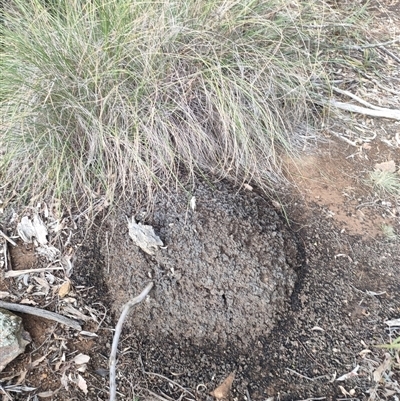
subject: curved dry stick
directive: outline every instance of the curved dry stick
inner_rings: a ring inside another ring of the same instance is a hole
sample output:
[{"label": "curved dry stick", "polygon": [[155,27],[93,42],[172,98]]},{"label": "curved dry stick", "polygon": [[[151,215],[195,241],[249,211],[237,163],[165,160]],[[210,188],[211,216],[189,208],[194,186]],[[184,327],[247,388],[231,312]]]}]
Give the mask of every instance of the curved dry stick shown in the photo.
[{"label": "curved dry stick", "polygon": [[148,375],[151,375],[162,378],[162,379],[166,380],[170,383],[176,386],[195,399],[196,399],[195,395],[194,395],[188,390],[179,384],[172,380],[167,377],[160,374],[155,373],[151,372],[145,372],[147,371],[143,372]]},{"label": "curved dry stick", "polygon": [[388,109],[377,106],[374,105],[368,102],[356,95],[346,90],[343,90],[334,86],[332,86],[332,90],[336,92],[347,96],[355,100],[361,104],[369,108],[376,110],[388,110]]},{"label": "curved dry stick", "polygon": [[385,42],[377,43],[370,43],[362,45],[354,45],[342,46],[342,48],[347,49],[353,49],[358,50],[372,48],[379,47],[379,48],[387,45],[391,45],[396,43],[396,42],[400,41],[400,35],[399,37]]},{"label": "curved dry stick", "polygon": [[119,339],[122,329],[123,324],[131,308],[135,305],[143,301],[153,286],[153,281],[146,286],[146,287],[139,295],[131,300],[125,304],[117,324],[115,330],[112,346],[110,357],[109,365],[110,371],[110,394],[109,401],[115,401],[116,397],[116,358],[118,346]]},{"label": "curved dry stick", "polygon": [[5,272],[4,275],[5,278],[11,278],[26,274],[36,273],[49,271],[56,270],[63,270],[64,268],[60,266],[53,266],[55,267],[50,267],[33,269],[15,270],[10,270]]},{"label": "curved dry stick", "polygon": [[340,102],[332,99],[329,102],[330,105],[343,110],[347,111],[366,115],[376,117],[382,117],[396,120],[400,121],[400,110],[392,109],[371,109],[354,105],[352,104]]},{"label": "curved dry stick", "polygon": [[13,303],[6,302],[0,300],[0,307],[12,311],[17,312],[24,313],[37,316],[47,319],[52,320],[65,325],[73,328],[79,331],[82,331],[80,324],[76,321],[54,312],[49,311],[25,305]]},{"label": "curved dry stick", "polygon": [[0,236],[1,236],[11,244],[14,246],[17,246],[17,244],[8,236],[1,230],[0,231]]}]

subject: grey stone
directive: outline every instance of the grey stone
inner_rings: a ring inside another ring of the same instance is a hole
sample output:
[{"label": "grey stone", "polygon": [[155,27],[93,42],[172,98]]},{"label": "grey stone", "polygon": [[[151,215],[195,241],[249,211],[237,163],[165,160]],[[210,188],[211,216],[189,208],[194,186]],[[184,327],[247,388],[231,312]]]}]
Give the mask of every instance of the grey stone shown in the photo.
[{"label": "grey stone", "polygon": [[26,346],[30,341],[26,339],[28,337],[24,331],[21,318],[7,310],[0,308],[0,372],[4,369],[8,363],[15,359],[19,355],[24,352]]}]

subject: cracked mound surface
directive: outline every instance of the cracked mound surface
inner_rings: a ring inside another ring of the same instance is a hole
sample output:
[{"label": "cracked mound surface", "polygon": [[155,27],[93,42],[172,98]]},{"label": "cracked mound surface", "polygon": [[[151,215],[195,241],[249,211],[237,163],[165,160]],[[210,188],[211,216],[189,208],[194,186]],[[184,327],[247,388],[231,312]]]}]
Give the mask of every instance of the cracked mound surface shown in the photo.
[{"label": "cracked mound surface", "polygon": [[268,203],[256,194],[248,192],[235,192],[229,185],[220,183],[213,189],[203,184],[198,184],[193,194],[196,198],[196,211],[190,209],[187,194],[181,193],[171,197],[159,197],[152,219],[143,222],[152,225],[166,247],[157,251],[153,256],[147,255],[130,240],[125,216],[121,216],[108,227],[112,234],[101,252],[107,259],[105,277],[117,316],[119,315],[122,305],[140,292],[149,281],[153,280],[155,285],[148,299],[131,313],[126,323],[130,329],[154,339],[165,337],[190,340],[193,344],[202,345],[212,342],[224,347],[233,340],[238,348],[250,346],[261,336],[265,336],[271,331],[279,316],[285,311],[296,280],[296,249],[293,239],[275,211]]}]

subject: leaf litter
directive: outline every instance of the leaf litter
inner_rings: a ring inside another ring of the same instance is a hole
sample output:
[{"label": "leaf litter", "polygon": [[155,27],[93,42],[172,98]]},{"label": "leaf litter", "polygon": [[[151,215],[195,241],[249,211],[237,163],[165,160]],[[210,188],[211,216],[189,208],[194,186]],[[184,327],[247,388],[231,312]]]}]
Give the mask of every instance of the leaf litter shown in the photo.
[{"label": "leaf litter", "polygon": [[[29,248],[35,252],[36,264],[29,269],[17,270],[11,270],[12,266],[6,271],[3,277],[9,281],[10,288],[17,286],[18,290],[1,291],[1,299],[11,299],[21,305],[28,304],[46,308],[47,304],[53,304],[58,301],[61,312],[87,322],[93,319],[98,322],[95,313],[91,312],[91,318],[80,311],[85,307],[82,297],[78,298],[72,289],[71,282],[69,278],[72,272],[73,246],[68,248],[59,240],[66,236],[70,239],[72,235],[72,230],[65,219],[61,222],[52,216],[47,207],[42,210],[38,207],[34,208],[31,215],[25,215],[18,222],[18,217],[13,216],[14,227],[21,240],[16,246],[16,252],[24,252]],[[66,330],[53,324],[53,329],[48,323],[44,326],[49,334],[44,343],[36,338],[35,343],[41,345],[31,353],[36,356],[33,362],[28,362],[23,366],[29,366],[29,371],[31,375],[36,371],[50,369],[60,374],[58,383],[53,381],[53,387],[49,389],[45,381],[41,381],[42,390],[35,395],[39,399],[53,397],[63,388],[68,389],[68,382],[73,383],[84,395],[88,392],[86,380],[84,376],[90,357],[82,352],[76,355],[74,351],[70,351],[68,343],[71,339],[67,333],[65,337],[56,336],[55,331]],[[2,385],[1,390],[7,399],[15,399],[10,393],[34,392],[38,387],[21,385],[26,379],[27,369],[7,377],[1,377]],[[95,333],[87,330],[80,332],[81,338],[94,338],[99,336]],[[45,343],[45,347],[52,351],[42,354],[40,350]],[[29,359],[29,354],[22,354],[23,360]],[[79,304],[79,310],[70,304]],[[1,263],[1,268],[8,267],[5,263]],[[4,260],[2,251],[0,261]],[[49,271],[61,271],[54,274]],[[29,315],[23,320],[30,320]],[[57,353],[57,343],[60,349]],[[36,333],[41,326],[35,329]],[[54,245],[58,239],[57,246]]]},{"label": "leaf litter", "polygon": [[213,390],[210,394],[218,400],[227,400],[229,397],[234,379],[235,377],[235,371],[232,371],[218,387]]}]

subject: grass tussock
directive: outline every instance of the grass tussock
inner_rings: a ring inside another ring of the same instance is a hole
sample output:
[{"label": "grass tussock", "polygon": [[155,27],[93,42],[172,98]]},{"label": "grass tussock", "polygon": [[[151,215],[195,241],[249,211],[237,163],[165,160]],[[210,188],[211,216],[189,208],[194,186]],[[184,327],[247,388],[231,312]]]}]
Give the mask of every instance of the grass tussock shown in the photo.
[{"label": "grass tussock", "polygon": [[1,29],[0,103],[2,118],[0,129],[0,173],[3,190],[26,200],[39,196],[61,198],[81,205],[101,196],[111,202],[117,197],[149,198],[155,188],[163,188],[199,173],[209,177],[234,179],[238,183],[251,180],[264,189],[276,188],[282,177],[279,170],[281,152],[290,153],[299,148],[318,117],[313,101],[320,90],[314,83],[329,81],[329,72],[344,60],[330,54],[338,45],[348,42],[357,32],[356,20],[364,11],[360,8],[347,12],[347,19],[323,1],[263,0],[145,0],[141,1],[121,0],[10,0],[5,7]]},{"label": "grass tussock", "polygon": [[399,174],[387,171],[373,170],[375,171],[370,172],[369,177],[370,181],[375,189],[378,191],[389,195],[400,196],[400,178]]},{"label": "grass tussock", "polygon": [[399,238],[393,226],[384,224],[384,225],[381,226],[383,237],[390,241],[398,240]]}]

